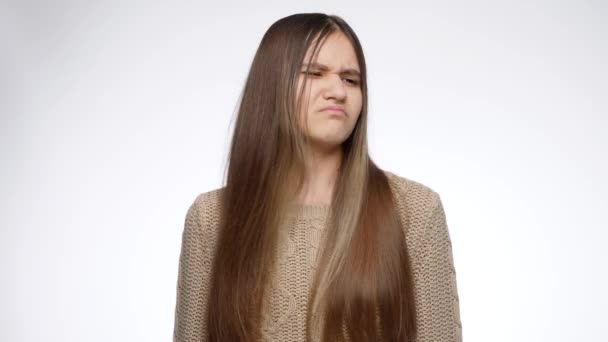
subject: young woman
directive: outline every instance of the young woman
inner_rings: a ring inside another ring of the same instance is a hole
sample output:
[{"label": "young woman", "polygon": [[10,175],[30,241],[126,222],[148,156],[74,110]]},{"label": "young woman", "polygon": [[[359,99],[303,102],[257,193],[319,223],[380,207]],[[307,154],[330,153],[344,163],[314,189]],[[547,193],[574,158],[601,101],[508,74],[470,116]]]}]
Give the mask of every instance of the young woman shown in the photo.
[{"label": "young woman", "polygon": [[380,169],[369,157],[367,143],[367,101],[366,64],[359,40],[349,25],[338,16],[309,13],[292,15],[276,21],[264,35],[254,58],[242,95],[231,146],[225,187],[199,194],[187,212],[182,239],[175,314],[174,341],[392,341],[449,342],[462,340],[455,272],[445,214],[439,194],[423,184]]}]

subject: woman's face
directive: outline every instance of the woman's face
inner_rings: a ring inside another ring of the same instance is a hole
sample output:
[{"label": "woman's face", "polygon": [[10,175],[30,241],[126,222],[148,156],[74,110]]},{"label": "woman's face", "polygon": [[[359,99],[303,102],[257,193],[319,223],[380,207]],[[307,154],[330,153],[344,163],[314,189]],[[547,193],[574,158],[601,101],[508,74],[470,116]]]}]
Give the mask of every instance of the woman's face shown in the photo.
[{"label": "woman's face", "polygon": [[311,63],[310,68],[303,95],[302,110],[299,117],[300,127],[315,147],[324,150],[331,150],[342,144],[351,134],[356,124],[362,108],[362,93],[360,85],[359,64],[353,46],[343,33],[337,31],[329,35],[319,50],[316,62],[310,62],[312,46],[305,56],[298,80],[298,93],[305,80],[306,64]]}]

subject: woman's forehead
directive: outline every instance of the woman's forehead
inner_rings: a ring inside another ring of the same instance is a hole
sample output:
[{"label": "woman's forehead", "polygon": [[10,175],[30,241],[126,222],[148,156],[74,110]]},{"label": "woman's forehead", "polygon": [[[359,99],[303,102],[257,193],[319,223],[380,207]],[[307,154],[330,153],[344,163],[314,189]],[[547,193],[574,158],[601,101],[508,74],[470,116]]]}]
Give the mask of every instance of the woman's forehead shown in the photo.
[{"label": "woman's forehead", "polygon": [[[320,42],[319,41],[320,37],[319,35],[312,39],[307,49],[304,60],[306,62],[310,62],[310,58],[312,57],[313,49],[316,47],[317,51],[316,52],[317,55],[315,59],[317,59],[321,51],[326,45],[328,41],[332,38],[336,37],[336,35],[342,35],[344,34],[339,31],[335,31],[329,33],[324,36]],[[316,46],[317,44],[319,42],[318,46]]]},{"label": "woman's forehead", "polygon": [[341,68],[358,71],[359,67],[358,59],[351,41],[340,31],[336,31],[326,36],[317,48],[316,56],[314,56],[314,60],[311,60],[314,47],[318,38],[311,43],[303,60],[302,65],[305,69],[309,64],[311,68],[324,69],[329,69],[335,64],[340,64]]}]

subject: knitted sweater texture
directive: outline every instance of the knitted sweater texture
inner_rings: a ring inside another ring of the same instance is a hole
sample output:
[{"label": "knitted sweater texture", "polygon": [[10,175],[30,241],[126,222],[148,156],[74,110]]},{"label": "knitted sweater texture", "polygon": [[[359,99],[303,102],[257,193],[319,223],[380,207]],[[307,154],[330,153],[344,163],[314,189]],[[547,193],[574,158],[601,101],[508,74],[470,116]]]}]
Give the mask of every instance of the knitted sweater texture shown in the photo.
[{"label": "knitted sweater texture", "polygon": [[[414,278],[414,290],[418,333],[413,342],[461,342],[462,338],[458,293],[451,241],[441,200],[437,192],[418,182],[385,171],[401,218],[405,228],[404,234]],[[268,311],[263,313],[262,335],[266,342],[304,342],[308,301],[320,243],[323,239],[329,206],[302,205],[293,208],[291,224],[282,231],[276,272],[267,291],[264,306]],[[206,325],[207,303],[214,252],[219,236],[218,230],[220,215],[219,199],[222,189],[215,189],[198,195],[187,211],[182,237],[177,285],[173,342],[208,342]],[[319,332],[312,331],[312,338],[318,340]]]}]

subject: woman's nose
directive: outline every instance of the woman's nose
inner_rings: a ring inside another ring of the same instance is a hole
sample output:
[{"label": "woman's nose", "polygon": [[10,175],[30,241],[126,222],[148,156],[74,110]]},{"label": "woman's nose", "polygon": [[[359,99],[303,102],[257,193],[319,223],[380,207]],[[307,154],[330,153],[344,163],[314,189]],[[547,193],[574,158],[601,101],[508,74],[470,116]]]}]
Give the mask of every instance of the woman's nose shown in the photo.
[{"label": "woman's nose", "polygon": [[327,81],[325,92],[325,98],[334,98],[340,100],[344,99],[346,96],[346,91],[345,86],[342,79],[340,75],[330,74]]}]

